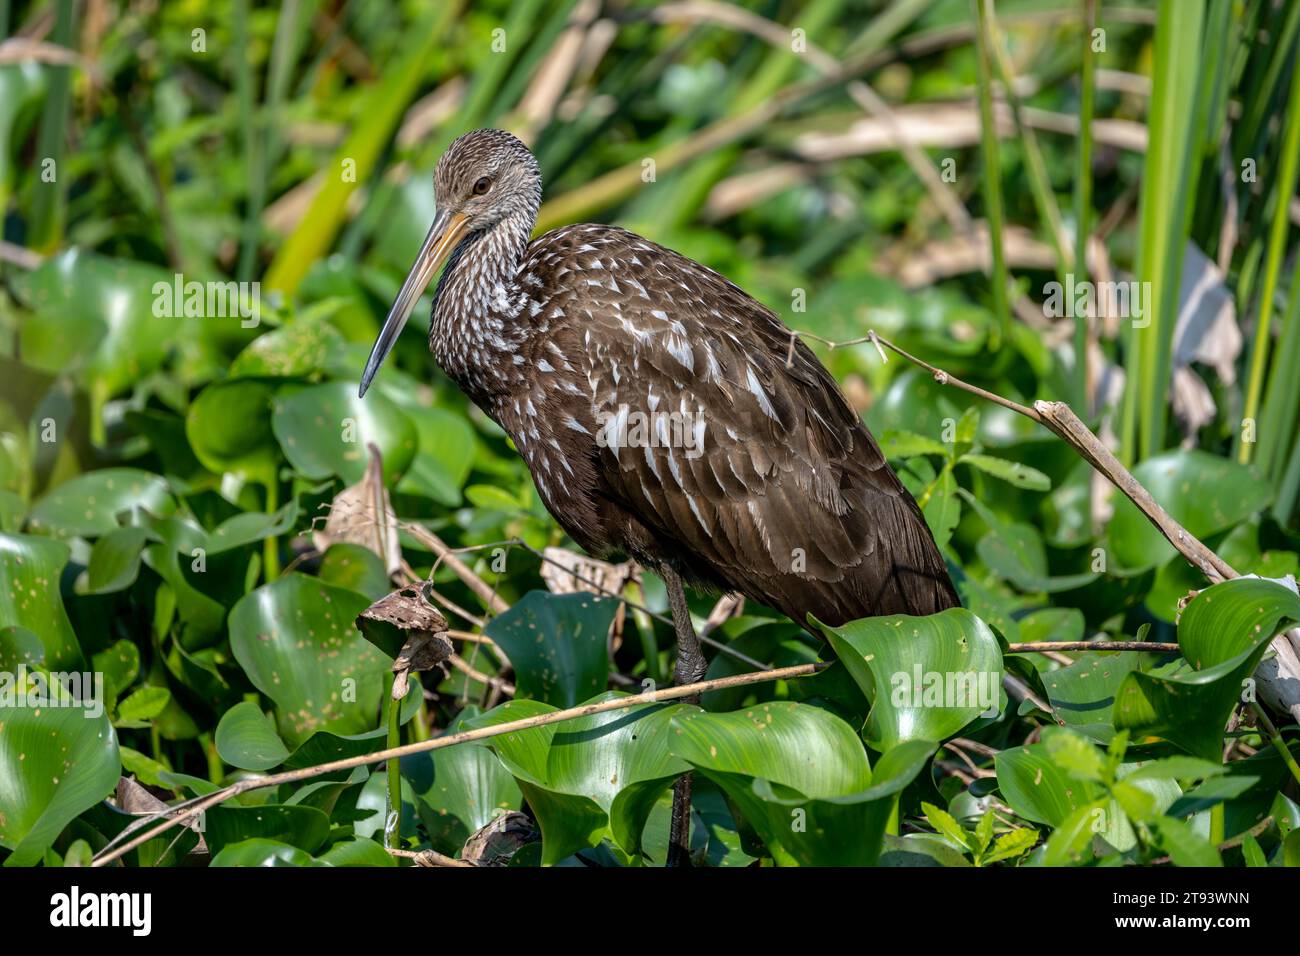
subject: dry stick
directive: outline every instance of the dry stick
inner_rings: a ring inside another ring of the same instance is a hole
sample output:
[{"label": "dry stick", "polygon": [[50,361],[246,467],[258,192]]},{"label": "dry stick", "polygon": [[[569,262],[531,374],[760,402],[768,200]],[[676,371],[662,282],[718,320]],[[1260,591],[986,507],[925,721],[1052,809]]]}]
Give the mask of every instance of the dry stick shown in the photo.
[{"label": "dry stick", "polygon": [[498,677],[485,674],[477,670],[470,664],[458,655],[453,653],[449,656],[448,661],[452,666],[474,681],[481,683],[491,688],[499,688],[501,692],[513,697],[517,691],[515,685]]},{"label": "dry stick", "polygon": [[509,605],[502,599],[495,589],[490,586],[456,555],[455,551],[432,532],[420,525],[409,522],[401,522],[398,526],[416,540],[427,547],[437,556],[438,560],[452,570],[485,604],[496,615],[502,614],[509,609]]},{"label": "dry stick", "polygon": [[1040,641],[1034,642],[1008,643],[1008,652],[1013,653],[1060,651],[1096,651],[1100,652],[1117,651],[1178,652],[1181,648],[1177,643],[1169,642],[1115,641],[1088,641],[1066,642]]},{"label": "dry stick", "polygon": [[830,665],[825,663],[811,663],[758,672],[745,673],[613,699],[495,725],[456,733],[354,757],[345,758],[314,766],[239,781],[190,804],[178,813],[174,806],[159,812],[159,816],[168,816],[162,822],[121,846],[96,856],[91,866],[103,866],[169,829],[227,800],[246,792],[314,778],[325,774],[502,735],[587,716],[696,695],[706,692],[763,682],[811,676]]},{"label": "dry stick", "polygon": [[414,860],[418,865],[426,867],[451,867],[474,868],[475,864],[448,856],[431,849],[416,851],[393,848],[388,848],[387,851],[390,855]]}]

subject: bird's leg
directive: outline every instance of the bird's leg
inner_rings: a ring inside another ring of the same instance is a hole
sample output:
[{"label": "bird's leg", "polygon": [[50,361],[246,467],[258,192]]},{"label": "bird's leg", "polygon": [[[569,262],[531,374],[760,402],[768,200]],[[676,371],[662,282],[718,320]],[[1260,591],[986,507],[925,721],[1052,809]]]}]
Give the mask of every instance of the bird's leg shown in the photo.
[{"label": "bird's leg", "polygon": [[[678,685],[692,684],[700,680],[704,675],[707,665],[692,624],[682,580],[674,570],[665,566],[659,570],[665,584],[677,638],[677,658],[673,681]],[[667,865],[672,866],[689,865],[691,788],[691,774],[687,773],[675,781]],[[699,703],[696,695],[685,699],[683,703]]]}]

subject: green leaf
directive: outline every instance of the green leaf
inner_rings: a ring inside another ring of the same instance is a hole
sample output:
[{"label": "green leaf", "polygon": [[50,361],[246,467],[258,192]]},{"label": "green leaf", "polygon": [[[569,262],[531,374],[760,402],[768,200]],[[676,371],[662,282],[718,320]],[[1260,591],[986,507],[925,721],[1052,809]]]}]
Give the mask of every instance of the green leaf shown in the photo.
[{"label": "green leaf", "polygon": [[138,577],[141,555],[146,542],[154,536],[146,526],[129,526],[116,529],[100,537],[93,546],[87,568],[87,592],[94,594],[116,592],[130,587]]},{"label": "green leaf", "polygon": [[1243,857],[1247,866],[1252,868],[1268,866],[1268,862],[1258,841],[1253,835],[1246,833],[1243,838],[1242,847]]},{"label": "green leaf", "polygon": [[316,857],[317,863],[340,867],[397,867],[396,858],[387,852],[381,844],[369,839],[355,838],[337,842]]},{"label": "green leaf", "polygon": [[330,346],[342,340],[342,335],[327,321],[298,319],[261,335],[248,345],[233,361],[230,368],[230,377],[304,377],[320,371],[324,367]]},{"label": "green leaf", "polygon": [[1047,841],[1041,861],[1042,865],[1051,867],[1068,865],[1081,861],[1085,851],[1096,833],[1098,824],[1107,811],[1110,800],[1100,799],[1079,807],[1059,824]]},{"label": "green leaf", "polygon": [[961,518],[961,502],[957,492],[957,485],[951,469],[945,468],[936,480],[922,506],[923,515],[938,547],[942,549],[947,545]]},{"label": "green leaf", "polygon": [[[677,776],[690,770],[687,764],[670,752],[671,721],[681,705],[640,704],[629,708],[586,716],[558,725],[548,725],[492,739],[491,745],[514,776],[543,830],[543,864],[555,863],[577,850],[595,845],[606,832],[625,853],[638,854],[642,832],[656,800]],[[554,710],[539,702],[516,700],[469,722],[472,726],[488,726]],[[628,696],[611,690],[586,703],[595,703]]]},{"label": "green leaf", "polygon": [[369,460],[367,444],[374,443],[382,456],[385,483],[392,486],[407,469],[415,455],[418,441],[416,429],[407,415],[378,391],[363,400],[357,397],[355,386],[344,382],[331,382],[298,389],[286,388],[277,395],[273,403],[271,426],[285,456],[297,472],[309,478],[320,479],[337,476],[350,485],[362,480]]},{"label": "green leaf", "polygon": [[[1246,466],[1197,450],[1177,450],[1148,458],[1133,469],[1133,475],[1165,510],[1192,534],[1202,539],[1233,526],[1268,505],[1273,497],[1270,486]],[[1108,540],[1116,562],[1129,568],[1144,569],[1164,564],[1176,555],[1175,550],[1126,497],[1117,495],[1114,514],[1108,527]]]},{"label": "green leaf", "polygon": [[[82,652],[64,606],[59,587],[61,575],[69,557],[69,548],[62,543],[38,536],[0,534],[0,628],[16,627],[35,635],[41,642],[44,664],[51,669],[70,670],[82,667]],[[29,658],[30,642],[21,641],[27,653],[6,655],[16,657]],[[20,640],[15,636],[11,637],[15,651]]]},{"label": "green leaf", "polygon": [[1038,831],[1030,828],[1017,828],[998,837],[994,842],[992,850],[981,858],[981,863],[986,865],[1021,856],[1026,853],[1037,844],[1039,837]]},{"label": "green leaf", "polygon": [[515,667],[518,696],[544,701],[562,708],[575,706],[604,689],[609,671],[607,644],[609,630],[617,609],[617,601],[601,598],[585,593],[562,595],[536,590],[530,592],[503,614],[490,620],[485,633],[500,646]]},{"label": "green leaf", "polygon": [[1178,630],[1180,648],[1186,661],[1150,673],[1132,672],[1125,678],[1116,697],[1114,712],[1116,728],[1129,728],[1137,735],[1162,738],[1205,760],[1219,761],[1227,718],[1242,692],[1243,682],[1252,675],[1273,636],[1300,619],[1300,597],[1282,584],[1254,578],[1240,578],[1216,584],[1197,595],[1184,611]]},{"label": "green leaf", "polygon": [[0,792],[0,845],[14,852],[4,861],[6,866],[34,866],[70,821],[114,792],[121,768],[116,735],[99,701],[97,705],[87,700],[85,709],[65,699],[34,705],[31,698],[14,696],[17,690],[14,674],[0,674]]},{"label": "green leaf", "polygon": [[1211,843],[1191,829],[1186,822],[1165,816],[1158,816],[1152,821],[1158,834],[1161,848],[1168,854],[1175,865],[1195,867],[1221,867],[1222,861],[1219,852]]},{"label": "green leaf", "polygon": [[253,684],[276,703],[279,732],[291,744],[299,743],[319,729],[347,735],[371,729],[375,723],[387,661],[356,631],[352,620],[370,604],[366,597],[293,572],[246,595],[231,611],[229,621],[231,650]]},{"label": "green leaf", "polygon": [[967,453],[958,459],[958,463],[969,465],[985,473],[1010,483],[1017,487],[1034,491],[1049,491],[1051,487],[1050,479],[1043,473],[1029,466],[984,454]]},{"label": "green leaf", "polygon": [[1050,574],[1045,546],[1037,528],[1025,523],[1004,521],[990,508],[964,489],[960,489],[957,494],[967,501],[991,529],[977,544],[977,552],[986,565],[998,575],[1024,591],[1053,593],[1076,589],[1093,581],[1098,575],[1092,572],[1054,577]]},{"label": "green leaf", "polygon": [[1072,814],[1097,799],[1101,794],[1094,784],[1068,776],[1054,760],[1044,743],[1001,750],[993,759],[999,790],[1017,815],[1032,822],[1061,827]]},{"label": "green leaf", "polygon": [[961,825],[946,811],[927,802],[922,802],[921,808],[928,822],[941,834],[953,842],[959,847],[969,850],[978,852],[978,846],[972,834],[967,833]]},{"label": "green leaf", "polygon": [[401,409],[413,423],[418,437],[418,450],[408,469],[396,486],[399,493],[424,495],[448,507],[460,506],[462,499],[461,491],[473,463],[476,447],[473,428],[463,415],[441,409],[404,405]]},{"label": "green leaf", "polygon": [[321,865],[309,854],[298,848],[279,841],[259,838],[250,839],[228,844],[212,857],[209,867],[308,867]]},{"label": "green leaf", "polygon": [[[548,778],[548,757],[556,725],[547,725],[492,738],[491,747],[514,777],[542,832],[542,865],[553,865],[579,850],[596,846],[608,832],[609,814],[588,795],[557,792],[551,789]],[[552,712],[556,709],[539,701],[515,700],[502,705],[468,722],[472,726],[491,726]]]},{"label": "green leaf", "polygon": [[154,266],[95,255],[73,248],[51,257],[34,270],[10,278],[18,297],[34,311],[34,316],[19,326],[20,352],[26,365],[56,374],[71,374],[88,384],[96,414],[108,397],[132,387],[160,366],[169,344],[194,324],[154,314],[154,285],[163,280],[170,284],[171,276]]},{"label": "green leaf", "polygon": [[189,409],[186,420],[186,433],[195,454],[204,467],[217,474],[231,472],[266,486],[276,480],[279,456],[271,426],[270,413],[276,384],[263,380],[242,378],[216,382],[206,387],[195,399]]},{"label": "green leaf", "polygon": [[1084,655],[1073,664],[1042,674],[1042,681],[1054,711],[1068,726],[1102,743],[1108,742],[1115,733],[1112,721],[1115,696],[1128,674],[1140,668],[1142,657],[1138,652],[1123,652],[1116,654],[1091,652]]},{"label": "green leaf", "polygon": [[[520,790],[510,772],[487,744],[472,742],[401,759],[401,773],[409,784],[416,808],[434,849],[452,856],[459,854],[469,836],[486,825],[502,812],[519,809],[522,799]],[[471,707],[463,711],[447,729],[448,734],[468,729],[477,709]]]},{"label": "green leaf", "polygon": [[872,703],[865,734],[874,749],[885,751],[905,740],[927,740],[938,743],[951,737],[983,713],[999,707],[1003,659],[995,636],[984,622],[964,608],[953,608],[925,618],[896,615],[859,620],[835,628],[817,624],[828,637],[836,653]]},{"label": "green leaf", "polygon": [[893,460],[926,455],[937,455],[946,458],[949,450],[947,446],[933,439],[900,429],[884,429],[879,436],[879,444],[886,457]]},{"label": "green leaf", "polygon": [[261,541],[266,538],[284,535],[293,529],[300,513],[296,497],[272,514],[251,511],[237,514],[221,523],[207,538],[206,543],[202,545],[210,556],[223,553]]},{"label": "green leaf", "polygon": [[322,559],[318,574],[319,580],[363,594],[374,602],[391,592],[393,588],[385,569],[383,560],[372,550],[362,545],[346,542],[331,544]]},{"label": "green leaf", "polygon": [[53,489],[34,504],[29,517],[31,530],[60,537],[96,537],[113,531],[119,528],[118,513],[142,510],[156,516],[170,515],[177,508],[164,478],[133,468],[109,468],[77,476]]},{"label": "green leaf", "polygon": [[312,853],[324,843],[329,831],[329,818],[319,809],[310,806],[268,804],[252,807],[242,807],[226,803],[208,808],[204,813],[204,837],[214,854],[219,854],[225,846],[251,839],[266,839],[282,842]]},{"label": "green leaf", "polygon": [[123,726],[138,725],[147,726],[147,722],[158,716],[171,701],[171,693],[167,688],[158,686],[143,686],[118,704],[118,723]]},{"label": "green leaf", "polygon": [[234,706],[221,717],[216,730],[215,745],[222,760],[235,767],[255,771],[264,771],[280,765],[290,754],[276,731],[274,724],[254,702],[244,701]]},{"label": "green leaf", "polygon": [[1174,779],[1179,780],[1202,779],[1218,776],[1227,772],[1227,768],[1217,763],[1181,755],[1151,761],[1144,764],[1128,776],[1127,780],[1152,779]]},{"label": "green leaf", "polygon": [[[727,714],[712,714],[685,707],[672,720],[671,749],[724,790],[737,817],[759,834],[778,865],[872,865],[880,855],[885,826],[899,792],[921,772],[935,749],[929,741],[907,741],[883,755],[873,774],[861,744],[850,726],[826,711],[807,705],[771,702]],[[844,840],[845,832],[854,833],[854,840]]]}]

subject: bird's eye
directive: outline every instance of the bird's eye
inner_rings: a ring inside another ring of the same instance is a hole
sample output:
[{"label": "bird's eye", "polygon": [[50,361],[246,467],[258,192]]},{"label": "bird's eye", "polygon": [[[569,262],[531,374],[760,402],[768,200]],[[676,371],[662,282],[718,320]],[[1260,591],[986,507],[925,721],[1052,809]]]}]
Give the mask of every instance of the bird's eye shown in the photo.
[{"label": "bird's eye", "polygon": [[484,195],[491,189],[492,181],[489,177],[485,176],[477,180],[473,187],[473,191],[475,195]]}]

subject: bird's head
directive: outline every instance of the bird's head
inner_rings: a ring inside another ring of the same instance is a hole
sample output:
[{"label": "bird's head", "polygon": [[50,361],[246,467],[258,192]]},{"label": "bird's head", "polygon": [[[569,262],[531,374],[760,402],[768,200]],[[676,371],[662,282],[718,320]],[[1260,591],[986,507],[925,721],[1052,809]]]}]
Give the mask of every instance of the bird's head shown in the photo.
[{"label": "bird's head", "polygon": [[436,272],[461,242],[471,235],[489,230],[508,218],[520,220],[525,231],[530,231],[541,202],[541,177],[539,163],[521,140],[504,130],[480,129],[458,136],[439,160],[434,175],[437,215],[373,347],[358,390],[362,397],[400,334],[416,304]]}]

